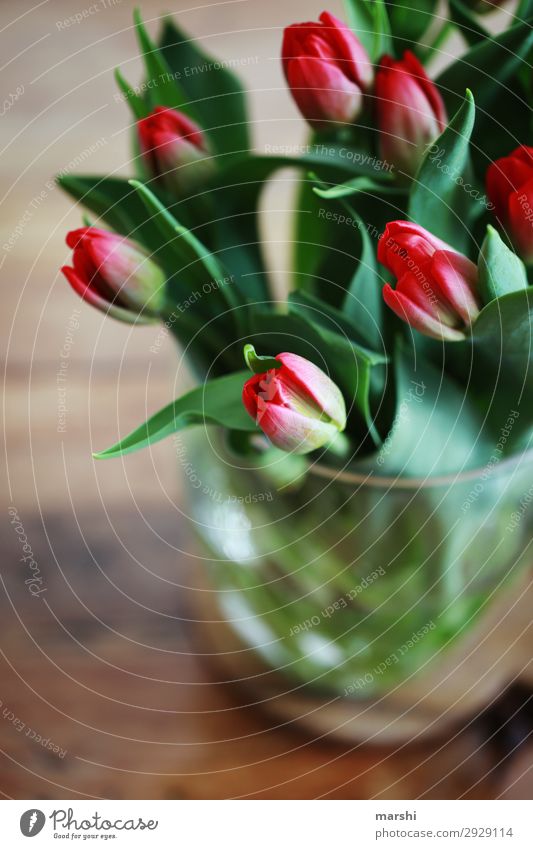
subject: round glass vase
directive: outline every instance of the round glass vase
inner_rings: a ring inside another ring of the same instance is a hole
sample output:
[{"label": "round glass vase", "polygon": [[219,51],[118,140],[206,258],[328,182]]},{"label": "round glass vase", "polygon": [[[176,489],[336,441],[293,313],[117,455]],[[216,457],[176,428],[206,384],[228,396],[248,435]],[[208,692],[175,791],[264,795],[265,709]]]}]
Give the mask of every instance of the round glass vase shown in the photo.
[{"label": "round glass vase", "polygon": [[294,464],[280,453],[246,460],[229,452],[216,429],[197,429],[176,438],[176,449],[189,496],[189,517],[206,550],[199,589],[201,632],[231,681],[240,680],[254,701],[286,720],[297,720],[314,733],[329,733],[346,739],[391,743],[440,732],[476,713],[524,669],[532,657],[527,631],[531,621],[530,558],[533,451],[462,475],[427,479],[387,478],[336,471],[320,465]]}]

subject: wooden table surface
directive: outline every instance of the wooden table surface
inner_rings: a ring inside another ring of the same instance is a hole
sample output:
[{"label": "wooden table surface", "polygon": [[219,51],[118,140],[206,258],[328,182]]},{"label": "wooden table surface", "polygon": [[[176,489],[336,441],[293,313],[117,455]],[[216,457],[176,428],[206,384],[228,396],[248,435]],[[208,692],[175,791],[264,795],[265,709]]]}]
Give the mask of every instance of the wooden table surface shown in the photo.
[{"label": "wooden table surface", "polygon": [[[80,212],[49,182],[56,171],[129,173],[127,141],[130,128],[126,107],[114,104],[112,70],[119,63],[130,80],[139,80],[139,64],[131,24],[132,3],[125,0],[98,4],[81,22],[65,23],[77,8],[65,0],[4,0],[0,7],[3,78],[11,98],[2,115],[1,196],[2,345],[7,367],[4,416],[7,463],[3,492],[21,522],[47,592],[33,598],[28,589],[23,553],[6,509],[1,538],[0,792],[11,798],[485,798],[530,794],[531,751],[523,744],[514,760],[505,757],[509,747],[486,744],[487,725],[476,722],[444,739],[393,749],[345,745],[326,738],[313,740],[292,724],[281,725],[255,706],[237,684],[226,683],[204,649],[200,625],[194,622],[194,544],[179,510],[184,494],[167,445],[111,463],[94,463],[90,450],[109,444],[191,383],[168,341],[157,355],[151,352],[155,330],[123,327],[80,305],[57,271],[68,257],[63,234],[80,223]],[[251,90],[257,147],[303,140],[306,132],[284,89],[278,63],[280,30],[287,21],[286,3],[246,0],[209,5],[197,0],[172,4],[183,25],[223,58],[249,57],[242,72]],[[290,247],[286,217],[278,212],[266,219],[265,236],[279,287],[286,280]],[[273,209],[286,205],[292,177],[282,175],[267,194]],[[313,0],[294,0],[289,11],[292,20],[316,17],[323,5]],[[67,344],[65,427],[60,428],[58,371]],[[143,11],[152,31],[163,3],[144,0]],[[518,741],[527,736],[529,718],[522,710]]]}]

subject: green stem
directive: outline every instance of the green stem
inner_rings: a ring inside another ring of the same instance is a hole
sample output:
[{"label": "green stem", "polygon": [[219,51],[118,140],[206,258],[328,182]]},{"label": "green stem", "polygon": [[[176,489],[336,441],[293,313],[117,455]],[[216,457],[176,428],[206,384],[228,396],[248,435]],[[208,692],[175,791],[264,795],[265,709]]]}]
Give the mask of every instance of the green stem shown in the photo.
[{"label": "green stem", "polygon": [[419,51],[419,57],[423,64],[430,58],[432,54],[438,50],[452,33],[454,29],[454,25],[451,20],[447,20],[438,32],[432,42]]}]

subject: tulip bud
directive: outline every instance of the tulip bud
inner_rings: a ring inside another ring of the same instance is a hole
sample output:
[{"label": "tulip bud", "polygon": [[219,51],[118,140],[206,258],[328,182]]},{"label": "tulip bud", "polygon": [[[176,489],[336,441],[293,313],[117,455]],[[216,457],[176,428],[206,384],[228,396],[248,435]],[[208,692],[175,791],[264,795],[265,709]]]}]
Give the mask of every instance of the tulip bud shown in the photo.
[{"label": "tulip bud", "polygon": [[479,314],[480,308],[477,295],[478,273],[476,265],[465,256],[457,252],[449,245],[419,226],[406,221],[395,221],[388,224],[378,243],[378,260],[397,277],[395,290],[387,283],[382,292],[386,303],[399,317],[424,334],[444,341],[457,341],[465,339],[468,330]]},{"label": "tulip bud", "polygon": [[246,381],[243,390],[243,402],[247,411],[274,445],[285,451],[304,454],[333,442],[346,425],[346,411],[343,396],[336,384],[319,368],[304,358],[291,353],[281,353],[273,359],[256,357],[252,346],[246,346],[245,353],[248,364],[255,370],[266,367],[260,363],[263,358],[272,363],[273,367],[255,375]]},{"label": "tulip bud", "polygon": [[72,287],[80,296],[98,309],[120,320],[131,323],[145,323],[156,320],[161,314],[164,305],[166,276],[156,263],[151,260],[143,249],[131,241],[110,232],[94,227],[86,227],[67,233],[66,244],[73,249],[73,267],[63,267],[62,271]]},{"label": "tulip bud", "polygon": [[169,191],[181,193],[187,190],[209,175],[213,167],[205,137],[200,127],[181,112],[170,108],[158,106],[146,117],[138,121],[137,125],[140,148],[149,173],[154,177],[160,178]]},{"label": "tulip bud", "polygon": [[375,91],[377,107],[377,120],[380,133],[380,148],[381,156],[409,176],[414,176],[426,149],[443,131],[448,119],[443,101],[437,88],[426,74],[422,65],[410,51],[405,51],[402,61],[396,61],[386,55],[382,58],[376,77]]},{"label": "tulip bud", "polygon": [[363,94],[370,90],[373,80],[373,70],[366,50],[350,29],[329,12],[322,12],[319,21],[293,24],[285,29],[282,46],[282,62],[285,76],[293,97],[302,114],[315,129],[326,129],[355,122],[360,113],[363,103]]},{"label": "tulip bud", "polygon": [[486,177],[487,194],[495,209],[496,214],[513,245],[516,251],[526,264],[533,264],[533,147],[519,146],[510,155],[498,159],[489,166]]}]

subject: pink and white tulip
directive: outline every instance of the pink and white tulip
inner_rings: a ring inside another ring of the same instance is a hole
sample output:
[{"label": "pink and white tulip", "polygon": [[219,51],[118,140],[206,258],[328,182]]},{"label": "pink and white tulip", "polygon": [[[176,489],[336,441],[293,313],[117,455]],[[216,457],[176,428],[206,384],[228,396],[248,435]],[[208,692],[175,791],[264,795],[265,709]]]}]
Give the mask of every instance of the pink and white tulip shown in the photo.
[{"label": "pink and white tulip", "polygon": [[280,353],[275,358],[280,364],[280,368],[272,368],[263,373],[256,374],[245,382],[242,398],[245,408],[274,445],[285,451],[304,454],[333,442],[346,425],[346,410],[342,393],[334,382],[319,368],[301,356],[290,353]]}]

